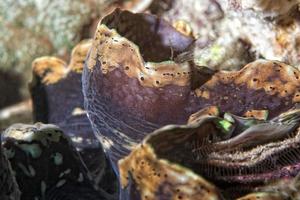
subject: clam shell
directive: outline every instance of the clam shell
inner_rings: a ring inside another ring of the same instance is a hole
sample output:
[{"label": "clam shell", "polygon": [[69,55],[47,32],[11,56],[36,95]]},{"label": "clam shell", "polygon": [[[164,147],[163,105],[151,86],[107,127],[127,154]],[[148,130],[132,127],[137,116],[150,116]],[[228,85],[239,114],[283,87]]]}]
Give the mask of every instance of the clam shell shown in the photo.
[{"label": "clam shell", "polygon": [[101,145],[93,133],[91,125],[87,117],[84,108],[81,79],[84,60],[91,46],[91,40],[86,40],[81,42],[73,49],[71,58],[69,64],[59,58],[53,57],[45,57],[37,58],[33,63],[33,80],[30,87],[33,101],[34,113],[35,121],[55,124],[60,127],[69,138],[70,138],[80,154],[84,165],[86,165],[89,171],[98,187],[112,194],[117,192],[117,180],[111,169],[111,166],[104,153]]},{"label": "clam shell", "polygon": [[8,128],[3,134],[3,146],[13,169],[15,173],[16,179],[22,193],[22,199],[113,199],[113,196],[103,191],[98,191],[91,178],[86,167],[82,162],[80,156],[73,146],[71,142],[58,127],[54,125],[38,123],[34,125],[16,124]]},{"label": "clam shell", "polygon": [[[221,71],[214,73],[207,73],[188,62],[179,63],[174,61],[162,61],[163,56],[166,60],[168,52],[161,48],[160,54],[154,54],[156,48],[163,44],[149,43],[148,38],[152,38],[155,42],[157,37],[162,37],[161,41],[166,41],[163,30],[158,29],[156,37],[144,37],[140,35],[144,28],[139,26],[144,16],[140,14],[132,14],[126,11],[117,10],[100,22],[85,66],[83,77],[83,90],[88,114],[95,131],[114,163],[127,154],[148,133],[159,127],[169,124],[184,124],[188,119],[190,115],[207,106],[219,106],[221,112],[230,112],[237,115],[246,115],[257,110],[268,110],[269,119],[289,109],[299,102],[299,71],[293,67],[277,61],[258,60],[247,65],[239,71]],[[171,35],[168,31],[175,31],[177,36],[173,38],[172,44],[177,45],[177,42],[184,46],[183,51],[194,41],[169,27],[165,33]],[[176,56],[176,50],[179,46],[175,46],[173,52]],[[131,19],[129,24],[125,23],[126,19]],[[148,16],[150,23],[153,16]],[[155,62],[146,61],[152,58]],[[160,24],[161,28],[165,22]]]},{"label": "clam shell", "polygon": [[[281,115],[277,118],[265,121],[257,125],[253,125],[229,139],[224,139],[220,123],[224,121],[222,118],[204,113],[189,124],[185,125],[170,125],[160,128],[149,135],[126,157],[119,161],[121,183],[123,188],[130,191],[134,188],[138,188],[135,194],[139,194],[139,198],[144,199],[163,199],[180,195],[184,199],[193,199],[219,198],[223,196],[227,199],[233,199],[254,191],[267,191],[266,187],[272,188],[273,182],[285,178],[292,182],[294,177],[299,173],[299,119],[300,110],[293,110]],[[217,186],[218,190],[209,189],[210,193],[207,197],[201,198],[196,189],[188,184],[193,184],[195,180],[201,179],[203,183],[197,182],[198,186],[209,182]],[[257,193],[251,194],[251,198],[262,196],[266,199],[275,198],[282,199],[282,194],[288,191],[288,188],[281,187],[281,193],[262,195]],[[173,165],[183,170],[175,176],[178,180],[171,176],[177,173],[176,168],[172,168]],[[233,144],[232,140],[239,141],[239,147]],[[186,192],[183,188],[193,188]],[[260,125],[263,125],[268,128],[261,129]],[[287,119],[294,119],[289,121],[284,121]],[[192,172],[193,176],[188,176]],[[169,189],[160,189],[165,187]],[[175,189],[179,187],[178,191]]]},{"label": "clam shell", "polygon": [[[116,10],[106,17],[99,23],[90,52],[86,61],[86,65],[83,76],[83,88],[88,115],[93,125],[95,131],[113,162],[116,164],[117,160],[125,155],[149,132],[165,124],[185,121],[189,114],[179,107],[187,100],[184,98],[189,92],[190,67],[188,63],[180,64],[173,61],[168,61],[172,56],[176,56],[187,48],[193,43],[194,39],[180,33],[165,21],[154,16],[146,14],[134,14],[127,11]],[[177,110],[170,110],[171,105],[178,106]]]}]

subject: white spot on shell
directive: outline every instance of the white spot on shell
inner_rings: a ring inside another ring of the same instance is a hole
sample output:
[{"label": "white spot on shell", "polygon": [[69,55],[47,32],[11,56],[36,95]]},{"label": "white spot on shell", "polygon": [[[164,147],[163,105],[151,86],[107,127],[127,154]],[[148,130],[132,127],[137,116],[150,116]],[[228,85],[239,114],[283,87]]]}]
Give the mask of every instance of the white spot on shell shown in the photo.
[{"label": "white spot on shell", "polygon": [[77,182],[82,182],[83,180],[83,174],[81,173],[79,173],[79,176],[77,180],[79,181]]},{"label": "white spot on shell", "polygon": [[55,165],[61,165],[63,162],[63,158],[62,154],[61,154],[57,152],[57,153],[54,154],[53,157]]},{"label": "white spot on shell", "polygon": [[79,107],[78,107],[74,108],[74,110],[72,112],[73,117],[74,116],[81,115],[85,115],[86,113],[87,112],[83,109]]},{"label": "white spot on shell", "polygon": [[66,183],[66,181],[67,180],[63,179],[59,181],[58,182],[56,185],[57,188],[60,187]]},{"label": "white spot on shell", "polygon": [[47,186],[45,182],[43,181],[41,181],[41,191],[42,199],[45,199],[45,193]]}]

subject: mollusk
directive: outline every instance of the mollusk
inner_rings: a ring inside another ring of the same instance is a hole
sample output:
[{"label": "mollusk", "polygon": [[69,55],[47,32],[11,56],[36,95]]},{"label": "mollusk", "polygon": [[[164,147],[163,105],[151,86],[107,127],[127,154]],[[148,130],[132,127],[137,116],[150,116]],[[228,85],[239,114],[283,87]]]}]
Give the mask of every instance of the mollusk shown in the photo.
[{"label": "mollusk", "polygon": [[[133,147],[148,133],[164,125],[171,124],[184,124],[190,115],[207,106],[219,106],[222,112],[229,112],[233,114],[242,115],[251,110],[269,110],[269,117],[273,117],[293,107],[299,100],[299,71],[292,67],[276,61],[259,60],[249,64],[239,71],[235,72],[205,72],[190,62],[180,62],[175,58],[193,45],[193,38],[183,35],[166,22],[151,15],[143,14],[133,14],[127,11],[116,10],[101,20],[98,26],[91,49],[87,58],[83,76],[83,90],[85,98],[87,112],[95,133],[99,138],[114,164],[121,158],[128,154]],[[230,99],[229,94],[234,97]]]},{"label": "mollusk", "polygon": [[[287,142],[290,137],[297,138],[297,130],[299,115],[297,105],[300,101],[300,73],[296,68],[277,61],[259,60],[248,64],[239,71],[214,71],[198,66],[191,61],[186,61],[181,57],[193,48],[195,38],[184,34],[161,19],[147,14],[135,14],[117,9],[109,15],[103,18],[99,24],[85,64],[83,75],[83,91],[85,99],[85,106],[95,134],[100,140],[116,171],[125,190],[131,199],[150,199],[176,197],[194,198],[199,192],[209,196],[207,191],[214,191],[211,199],[217,199],[222,196],[233,198],[255,191],[252,188],[265,186],[259,175],[271,182],[286,175],[290,180],[297,175],[299,169],[294,164],[299,158],[289,157],[289,152],[298,151],[280,143]],[[177,195],[172,184],[184,182],[180,178],[191,180],[183,183],[202,185],[206,189],[180,190],[182,195]],[[170,176],[171,181],[155,170],[155,166],[169,177],[168,172],[179,176]],[[234,159],[245,161],[245,167],[238,166]],[[240,191],[235,192],[231,184],[237,184]],[[262,148],[268,149],[264,155],[258,154]],[[257,162],[250,163],[251,157],[257,157]],[[297,146],[296,142],[290,141],[290,145]],[[270,162],[279,162],[274,165],[265,164]],[[141,158],[146,160],[142,166]],[[153,175],[148,169],[154,169]],[[287,156],[287,161],[280,161]],[[211,163],[207,156],[215,162]],[[220,190],[216,189],[212,184],[216,185]],[[177,125],[163,127],[169,124]],[[119,161],[120,169],[116,166]],[[271,160],[272,156],[278,160]]]},{"label": "mollusk", "polygon": [[[171,60],[186,49],[193,43],[194,38],[183,35],[165,21],[154,16],[146,14],[134,14],[127,11],[114,10],[114,12],[102,19],[98,26],[91,49],[87,58],[83,76],[83,88],[88,115],[92,123],[94,130],[99,137],[106,151],[115,164],[122,157],[128,154],[132,147],[136,145],[146,134],[163,125],[178,122],[182,122],[188,114],[181,105],[185,104],[187,94],[189,93],[190,77],[191,70],[188,63],[179,64]],[[171,110],[172,104],[177,110]]]},{"label": "mollusk", "polygon": [[70,140],[64,136],[63,132],[55,125],[37,123],[34,125],[16,124],[8,128],[3,134],[3,147],[14,171],[17,182],[22,193],[22,199],[95,199],[113,199],[110,195],[103,191],[101,192],[94,188],[94,184],[85,166],[81,161],[80,156],[72,145]]},{"label": "mollusk", "polygon": [[84,108],[81,79],[84,60],[91,45],[91,40],[84,40],[74,47],[69,64],[59,58],[53,57],[45,57],[37,58],[33,63],[33,79],[30,85],[30,89],[32,97],[34,109],[34,116],[36,122],[50,123],[59,126],[72,141],[72,143],[81,156],[83,164],[88,168],[89,173],[93,178],[93,180],[98,187],[113,195],[117,190],[117,182],[110,165],[104,153],[101,145],[94,135],[92,129],[91,125],[87,117]]},{"label": "mollusk", "polygon": [[[294,178],[299,172],[299,133],[300,109],[295,109],[287,112],[271,120],[262,120],[243,131],[235,130],[237,123],[231,123],[222,117],[204,112],[187,125],[169,125],[155,131],[149,135],[125,158],[119,161],[121,183],[123,188],[132,191],[136,191],[135,195],[142,199],[233,199],[239,197],[243,199],[251,198],[276,199],[285,199],[285,195],[289,197],[295,195],[288,188],[284,188],[282,183],[273,183],[284,178],[294,184],[299,180]],[[225,139],[227,134],[231,134],[233,130],[238,132],[231,139]],[[240,197],[250,192],[255,193],[244,197]],[[253,117],[247,119],[253,121]],[[231,125],[234,129],[228,129]]]}]

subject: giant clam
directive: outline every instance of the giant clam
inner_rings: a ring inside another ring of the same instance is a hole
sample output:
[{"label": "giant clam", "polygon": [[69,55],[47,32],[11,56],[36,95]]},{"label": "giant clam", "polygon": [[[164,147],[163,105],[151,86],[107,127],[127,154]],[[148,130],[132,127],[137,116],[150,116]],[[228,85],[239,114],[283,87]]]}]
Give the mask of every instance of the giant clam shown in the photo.
[{"label": "giant clam", "polygon": [[58,199],[76,199],[80,200],[87,199],[112,199],[111,195],[104,191],[98,190],[91,179],[86,167],[82,161],[80,156],[71,143],[71,142],[58,127],[54,125],[37,123],[33,125],[17,124],[10,127],[3,133],[2,137],[4,138],[3,145],[6,154],[12,166],[18,184],[22,193],[21,199],[47,199],[51,200]]},{"label": "giant clam", "polygon": [[[195,195],[213,190],[216,198],[222,194],[231,198],[253,191],[254,186],[265,186],[258,174],[263,173],[272,181],[287,173],[289,178],[293,178],[298,172],[298,168],[290,170],[290,164],[299,161],[297,157],[289,157],[287,162],[280,162],[285,152],[293,152],[288,145],[275,144],[277,140],[284,142],[284,138],[290,139],[291,135],[296,138],[299,113],[296,107],[300,100],[300,73],[296,68],[277,61],[258,60],[247,65],[239,71],[224,71],[214,72],[198,66],[180,57],[192,48],[194,41],[192,37],[183,34],[161,19],[145,14],[133,14],[127,11],[115,10],[98,24],[93,43],[86,61],[83,77],[83,89],[87,112],[95,133],[103,144],[106,153],[112,161],[115,170],[130,193],[130,199],[172,199],[175,191],[173,187],[178,182],[189,179],[188,185],[199,184],[193,193],[190,188],[184,192]],[[247,161],[248,157],[255,157],[263,163],[254,163],[252,168],[243,169],[235,163],[234,159]],[[211,166],[206,159],[202,160],[201,156],[193,157],[193,152],[219,159]],[[216,107],[213,112],[221,116],[202,116],[205,109]],[[170,171],[175,175],[166,180],[156,167],[165,173]],[[270,154],[253,153],[262,147],[270,149]],[[240,192],[231,194],[230,183],[241,188]],[[279,161],[272,167],[268,165],[273,156]],[[202,178],[200,175],[220,187],[221,192]],[[120,172],[117,167],[117,162],[133,151],[128,158],[120,162]],[[147,148],[148,141],[155,142],[156,147]],[[176,128],[162,127],[168,124],[177,124]],[[231,168],[227,168],[226,162],[232,162]],[[145,141],[135,149],[146,135]],[[184,126],[190,117],[190,124]],[[203,139],[197,140],[203,134]],[[297,146],[294,140],[292,145]],[[197,128],[204,129],[199,132]],[[185,199],[195,198],[190,196]]]},{"label": "giant clam", "polygon": [[[33,63],[33,80],[30,87],[33,101],[35,121],[39,122],[56,124],[58,126],[63,130],[66,136],[70,138],[80,154],[84,165],[88,168],[90,174],[95,182],[100,188],[105,190],[109,193],[115,193],[117,187],[116,184],[116,179],[111,169],[110,165],[105,156],[101,145],[95,137],[83,106],[83,99],[81,83],[81,77],[84,60],[91,45],[91,40],[85,40],[76,45],[72,52],[71,60],[69,64],[58,58],[54,57],[43,57],[36,59]],[[67,104],[63,104],[62,102],[67,102]]]},{"label": "giant clam", "polygon": [[[103,134],[100,138],[104,147],[115,164],[119,158],[127,154],[132,146],[139,142],[144,137],[146,133],[150,132],[162,125],[177,122],[183,122],[185,117],[190,114],[182,106],[187,100],[185,97],[189,91],[190,68],[188,63],[182,64],[182,66],[172,61],[168,62],[162,62],[181,53],[192,44],[194,39],[191,37],[183,35],[166,22],[154,16],[145,14],[133,14],[127,11],[116,10],[111,14],[107,16],[99,23],[91,49],[87,59],[83,77],[83,89],[86,100],[86,107],[91,121],[97,135]],[[172,103],[177,110],[170,110]],[[129,38],[118,35],[122,33]],[[144,56],[142,58],[139,48]],[[112,131],[116,133],[111,137]],[[152,42],[154,37],[156,42]],[[124,135],[122,132],[129,133]],[[137,44],[131,42],[130,39]]]},{"label": "giant clam", "polygon": [[[283,178],[292,180],[299,172],[299,109],[286,112],[271,120],[258,120],[253,124],[254,118],[243,118],[248,121],[248,126],[242,131],[236,129],[239,122],[231,122],[211,112],[203,112],[186,125],[169,125],[153,132],[127,157],[120,162],[121,179],[123,187],[135,187],[141,199],[162,199],[170,197],[181,199],[207,199],[200,195],[216,195],[212,199],[220,199],[221,194],[228,199],[232,199],[257,189],[262,189],[266,184]],[[202,177],[217,185],[219,190],[205,182]],[[226,134],[233,134],[232,138],[226,139]]]},{"label": "giant clam", "polygon": [[[204,74],[201,69],[197,69],[191,62],[176,62],[176,56],[187,48],[193,43],[193,39],[178,32],[165,22],[158,19],[153,16],[144,14],[132,14],[126,11],[117,10],[106,17],[99,23],[91,49],[87,59],[83,77],[83,88],[88,114],[97,135],[101,136],[100,139],[114,163],[121,157],[127,154],[132,147],[148,133],[157,128],[167,124],[184,124],[190,115],[203,108],[210,105],[220,106],[222,112],[230,112],[234,114],[242,115],[251,110],[268,110],[271,118],[293,107],[299,100],[299,71],[290,66],[277,62],[259,60],[249,64],[240,71],[236,72],[222,72],[215,73],[210,80],[212,74],[208,73]],[[150,37],[155,39],[158,43],[150,43],[146,41]],[[148,37],[140,36],[143,31],[148,33]],[[156,53],[158,47],[160,54]],[[126,22],[131,22],[127,26]]]},{"label": "giant clam", "polygon": [[[238,71],[215,71],[199,65],[192,52],[199,41],[195,39],[195,33],[183,20],[172,24],[159,17],[148,14],[137,14],[117,9],[100,21],[93,40],[80,43],[74,50],[69,64],[58,58],[52,57],[37,58],[33,63],[34,78],[31,87],[35,120],[56,125],[38,123],[34,125],[16,124],[7,129],[2,135],[5,154],[1,151],[1,187],[6,191],[5,198],[12,196],[19,199],[19,189],[22,193],[21,199],[115,199],[116,183],[110,167],[112,167],[120,183],[120,199],[144,200],[165,199],[203,199],[272,200],[300,199],[299,166],[300,154],[299,150],[300,110],[300,72],[296,68],[278,61],[264,60],[257,60],[246,65]],[[156,1],[145,1],[141,8],[143,10],[148,6],[152,9]],[[184,1],[176,1],[168,10],[169,14]],[[260,3],[262,12],[269,9],[269,4]],[[222,13],[217,0],[207,2],[214,2],[213,9],[217,8]],[[161,14],[168,11],[156,10]],[[9,181],[9,187],[2,185]],[[241,68],[233,65],[232,69]]]}]

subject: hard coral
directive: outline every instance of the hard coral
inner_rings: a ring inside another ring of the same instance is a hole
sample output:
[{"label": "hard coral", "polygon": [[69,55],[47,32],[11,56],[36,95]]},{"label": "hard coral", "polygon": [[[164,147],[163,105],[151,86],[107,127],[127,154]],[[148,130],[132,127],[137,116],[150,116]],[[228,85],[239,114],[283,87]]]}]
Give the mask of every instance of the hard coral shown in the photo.
[{"label": "hard coral", "polygon": [[293,8],[297,7],[300,3],[298,0],[288,0],[290,1],[282,0],[233,0],[229,0],[229,2],[232,6],[237,7],[243,9],[252,9],[256,11],[262,12],[266,17],[276,17],[284,15],[289,14]]},{"label": "hard coral", "polygon": [[[194,61],[198,64],[208,66],[214,69],[237,70],[241,68],[246,64],[259,58],[263,58],[271,60],[278,60],[294,66],[298,67],[299,63],[299,54],[298,50],[299,42],[299,16],[298,6],[299,1],[295,0],[287,2],[284,0],[273,1],[267,0],[253,0],[249,1],[231,0],[212,0],[190,1],[187,3],[181,0],[176,0],[171,2],[165,1],[158,3],[155,0],[149,10],[156,14],[159,7],[167,7],[164,9],[160,9],[159,16],[163,17],[176,24],[177,21],[184,21],[189,24],[194,35],[197,39],[196,47],[192,53],[194,54]],[[153,6],[157,9],[152,10]]]},{"label": "hard coral", "polygon": [[[80,38],[79,34],[83,26],[88,23],[94,12],[96,15],[98,11],[92,6],[104,4],[106,2],[102,0],[96,1],[63,1],[36,1],[28,0],[23,2],[3,1],[0,4],[2,15],[0,26],[6,30],[1,32],[3,40],[1,41],[2,45],[1,51],[3,56],[1,56],[1,67],[12,68],[12,67],[19,71],[25,68],[34,57],[52,53],[54,49],[59,55],[63,55],[67,49],[71,48],[77,43]],[[9,53],[13,52],[11,55],[16,55],[13,60]],[[29,57],[26,63],[26,57]]]},{"label": "hard coral", "polygon": [[[297,30],[299,29],[299,13],[298,9],[299,1],[272,1],[268,0],[238,1],[228,1],[234,4],[239,9],[233,9],[225,3],[221,3],[225,15],[224,19],[219,21],[216,27],[215,31],[217,34],[218,45],[222,42],[223,45],[227,41],[241,40],[246,42],[250,52],[254,53],[254,58],[262,58],[274,60],[278,60],[297,67],[299,66],[299,54],[298,47],[299,35]],[[201,51],[199,53],[201,56]]]},{"label": "hard coral", "polygon": [[31,0],[18,1],[6,0],[0,2],[0,65],[0,71],[8,71],[15,76],[20,76],[22,84],[18,92],[22,98],[29,97],[28,92],[26,87],[28,79],[26,78],[30,76],[30,65],[33,59],[45,55],[53,55],[63,57],[68,57],[71,49],[81,40],[91,36],[93,25],[93,21],[106,12],[106,8],[110,6],[113,0],[77,0],[73,1],[69,0],[66,1],[54,0],[39,1]]}]

